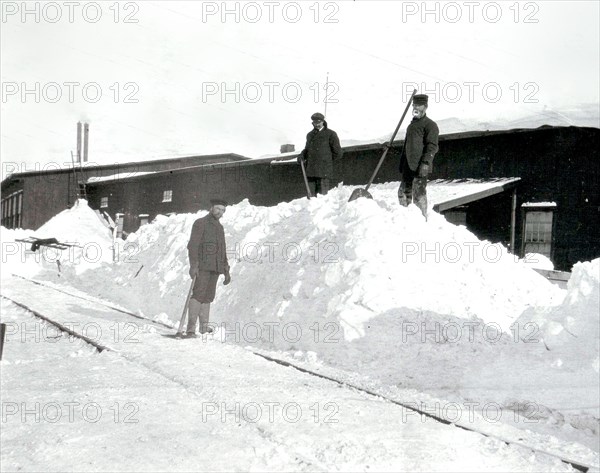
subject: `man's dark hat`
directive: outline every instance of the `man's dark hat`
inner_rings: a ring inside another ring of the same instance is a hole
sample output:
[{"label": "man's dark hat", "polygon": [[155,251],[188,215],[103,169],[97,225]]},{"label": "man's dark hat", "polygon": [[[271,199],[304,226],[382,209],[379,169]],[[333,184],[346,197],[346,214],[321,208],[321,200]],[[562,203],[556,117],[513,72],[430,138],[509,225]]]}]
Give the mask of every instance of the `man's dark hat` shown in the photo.
[{"label": "man's dark hat", "polygon": [[324,115],[318,112],[316,113],[315,113],[311,116],[311,120],[323,120],[325,119]]},{"label": "man's dark hat", "polygon": [[413,100],[413,104],[416,105],[428,105],[428,95],[424,94],[418,94],[414,96]]},{"label": "man's dark hat", "polygon": [[210,201],[211,205],[219,205],[226,206],[228,205],[227,201],[226,201],[222,199],[211,199]]}]

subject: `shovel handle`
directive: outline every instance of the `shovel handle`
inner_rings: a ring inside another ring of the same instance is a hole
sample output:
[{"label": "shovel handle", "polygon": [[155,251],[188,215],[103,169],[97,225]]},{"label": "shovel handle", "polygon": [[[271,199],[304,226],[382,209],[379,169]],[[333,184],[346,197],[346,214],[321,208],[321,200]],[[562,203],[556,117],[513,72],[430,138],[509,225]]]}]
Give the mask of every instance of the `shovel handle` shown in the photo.
[{"label": "shovel handle", "polygon": [[410,97],[403,114],[396,128],[393,133],[391,138],[389,142],[389,146],[386,147],[380,159],[376,168],[367,185],[364,190],[367,191],[371,185],[385,159],[391,145],[398,132],[412,102],[413,98],[417,91],[418,90],[414,89]]},{"label": "shovel handle", "polygon": [[304,161],[302,157],[300,157],[300,161],[303,177],[304,182],[306,187],[307,194],[307,198],[310,199],[312,197],[308,183],[306,172],[304,164]]},{"label": "shovel handle", "polygon": [[194,275],[190,287],[185,304],[183,310],[178,329],[177,334],[179,334],[183,333],[183,329],[186,318],[188,305],[192,295],[197,275]]}]

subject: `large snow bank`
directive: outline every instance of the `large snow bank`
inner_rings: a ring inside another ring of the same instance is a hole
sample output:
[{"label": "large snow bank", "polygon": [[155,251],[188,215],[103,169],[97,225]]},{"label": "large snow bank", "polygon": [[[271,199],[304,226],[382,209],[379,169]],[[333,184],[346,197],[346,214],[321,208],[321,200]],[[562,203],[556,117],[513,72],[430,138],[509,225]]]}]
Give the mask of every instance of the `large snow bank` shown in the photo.
[{"label": "large snow bank", "polygon": [[555,366],[559,367],[563,366],[575,369],[588,369],[592,367],[598,374],[600,361],[599,357],[600,329],[600,259],[596,259],[590,262],[581,262],[574,265],[572,273],[567,285],[567,294],[562,304],[554,308],[548,312],[531,310],[523,314],[520,319],[523,323],[530,321],[537,324],[541,337],[551,353],[555,358]]},{"label": "large snow bank", "polygon": [[[376,315],[402,308],[493,322],[506,330],[528,306],[559,304],[565,293],[525,266],[502,246],[479,240],[464,227],[452,225],[441,216],[432,212],[427,223],[415,206],[398,207],[395,186],[384,185],[372,187],[374,200],[362,199],[347,203],[352,188],[341,187],[315,199],[301,199],[271,207],[256,207],[246,201],[228,208],[222,220],[226,233],[233,283],[226,287],[219,285],[211,317],[214,322],[299,323],[305,328],[315,322],[339,324],[347,341],[365,335],[365,324]],[[118,263],[104,266],[76,282],[77,286],[102,296],[108,289],[116,302],[139,310],[147,316],[177,320],[190,284],[186,246],[193,221],[207,213],[203,211],[193,215],[159,216],[153,223],[143,226],[123,243]]]},{"label": "large snow bank", "polygon": [[[239,262],[234,267],[235,284],[219,294],[216,315],[222,312],[224,317],[273,322],[294,321],[306,326],[310,320],[340,322],[347,340],[363,336],[366,322],[377,315],[400,308],[427,311],[470,319],[475,317],[498,323],[504,330],[530,305],[545,304],[562,294],[536,273],[520,266],[502,246],[480,241],[465,228],[452,225],[433,212],[427,223],[416,207],[400,208],[397,204],[396,189],[373,191],[374,200],[362,199],[348,204],[349,188],[342,188],[323,198],[297,201],[270,209],[256,208],[245,203],[233,210],[224,223],[238,245]],[[255,249],[263,250],[260,258]]]}]

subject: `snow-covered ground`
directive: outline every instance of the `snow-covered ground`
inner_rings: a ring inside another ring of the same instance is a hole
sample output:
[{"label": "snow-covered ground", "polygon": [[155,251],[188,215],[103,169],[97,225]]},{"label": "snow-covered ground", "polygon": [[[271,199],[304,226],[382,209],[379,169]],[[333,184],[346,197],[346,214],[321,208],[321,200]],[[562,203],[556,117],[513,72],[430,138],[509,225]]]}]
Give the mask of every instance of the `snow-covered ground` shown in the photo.
[{"label": "snow-covered ground", "polygon": [[[92,357],[88,347],[60,341],[46,353],[30,343],[7,344],[2,379],[2,394],[23,403],[54,393],[59,399],[128,400],[147,406],[139,426],[119,426],[114,438],[107,439],[107,450],[121,445],[121,452],[104,458],[95,446],[90,461],[94,469],[144,469],[125,454],[126,448],[155,461],[155,469],[167,468],[304,470],[321,469],[457,470],[558,470],[566,466],[538,456],[529,464],[510,448],[490,444],[485,448],[457,436],[454,457],[447,455],[445,432],[418,421],[408,432],[388,403],[380,404],[266,362],[258,364],[251,351],[269,354],[336,377],[344,377],[401,402],[410,402],[444,418],[460,409],[463,424],[563,455],[572,455],[598,465],[599,417],[599,375],[598,324],[600,260],[576,264],[566,292],[548,281],[500,245],[478,240],[472,233],[431,211],[427,223],[416,207],[398,208],[395,183],[372,186],[373,198],[347,203],[352,188],[341,186],[313,200],[300,199],[272,207],[255,207],[246,201],[228,208],[223,218],[233,282],[227,286],[219,284],[210,319],[219,330],[210,340],[173,341],[160,336],[148,324],[138,333],[141,343],[114,347],[130,364],[111,352]],[[160,216],[114,246],[108,229],[83,201],[55,217],[34,235],[76,242],[83,247],[64,251],[60,257],[48,249],[35,255],[13,240],[34,233],[3,229],[3,293],[28,300],[40,310],[65,304],[54,316],[68,322],[107,323],[114,314],[72,302],[69,296],[38,285],[34,291],[12,273],[34,278],[55,289],[101,299],[172,327],[178,321],[190,285],[186,246],[193,221],[206,213]],[[228,424],[198,425],[198,401],[211,402],[226,394],[226,400],[292,400],[305,403],[334,401],[351,416],[336,427],[313,429],[306,422],[295,430],[286,421],[260,427],[244,421],[242,434]],[[78,466],[67,459],[48,456],[56,444],[43,442],[52,425],[34,430],[25,425],[10,437],[3,435],[3,463],[12,469],[73,470]],[[195,468],[190,461],[202,453],[185,454],[195,444],[210,443],[211,455]],[[24,320],[29,316],[3,301],[3,320]],[[86,424],[77,440],[66,435],[60,442],[74,442],[85,450],[83,440],[97,433]],[[163,448],[178,446],[181,456],[157,459],[156,441]],[[416,441],[410,454],[395,435],[414,435],[429,441]],[[181,382],[178,388],[155,378],[158,372]],[[23,439],[44,445],[25,455]],[[225,463],[214,450],[227,452],[234,464]],[[110,324],[101,340],[110,345]],[[157,439],[157,428],[170,437]],[[230,450],[219,442],[231,438]],[[27,365],[27,376],[16,367]],[[470,408],[477,416],[464,415]],[[98,427],[103,440],[107,432]]]}]

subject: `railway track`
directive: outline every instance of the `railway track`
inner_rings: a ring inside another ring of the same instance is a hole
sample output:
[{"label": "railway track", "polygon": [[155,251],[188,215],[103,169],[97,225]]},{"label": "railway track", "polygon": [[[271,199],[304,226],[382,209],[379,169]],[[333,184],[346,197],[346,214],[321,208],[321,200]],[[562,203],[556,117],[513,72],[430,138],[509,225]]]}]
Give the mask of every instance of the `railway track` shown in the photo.
[{"label": "railway track", "polygon": [[[389,402],[445,425],[451,425],[466,431],[478,434],[482,436],[500,441],[507,445],[517,446],[537,453],[553,457],[579,471],[586,473],[599,470],[600,466],[583,461],[557,454],[520,442],[474,428],[457,422],[453,422],[397,400],[361,386],[305,368],[289,361],[256,351],[250,351],[255,355],[269,361],[318,378],[324,379],[337,384]],[[24,304],[4,295],[0,295],[3,298],[29,312],[38,318],[56,327],[60,330],[89,344],[100,352],[107,350],[120,354],[119,351],[99,343],[56,321],[30,308]],[[36,285],[42,286],[57,292],[93,303],[102,305],[121,314],[143,320],[149,323],[171,330],[176,329],[168,325],[94,299],[84,297],[22,276],[14,275],[14,276]]]},{"label": "railway track", "polygon": [[126,310],[104,302],[98,299],[87,298],[80,295],[69,292],[44,283],[40,281],[35,280],[11,273],[11,276],[30,282],[37,285],[51,289],[57,292],[62,293],[77,298],[98,304],[120,313],[145,321],[151,324],[164,327],[168,329],[174,329],[175,327],[146,317]]}]

